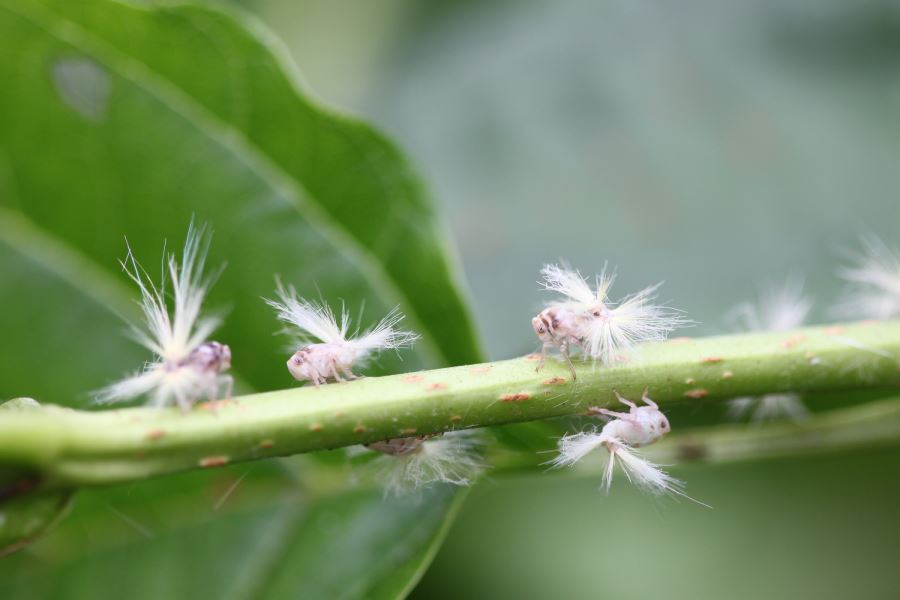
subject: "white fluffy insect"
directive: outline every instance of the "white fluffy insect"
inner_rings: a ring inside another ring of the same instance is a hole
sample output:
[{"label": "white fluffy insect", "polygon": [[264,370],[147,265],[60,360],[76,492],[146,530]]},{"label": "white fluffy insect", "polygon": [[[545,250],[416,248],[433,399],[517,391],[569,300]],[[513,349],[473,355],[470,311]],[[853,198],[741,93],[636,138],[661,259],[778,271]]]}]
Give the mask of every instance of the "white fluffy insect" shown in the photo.
[{"label": "white fluffy insect", "polygon": [[443,483],[459,486],[470,486],[485,468],[479,449],[481,441],[477,433],[470,431],[456,431],[433,437],[425,436],[393,439],[369,444],[365,447],[384,454],[376,460],[380,480],[387,494],[398,496],[413,493],[432,484]]},{"label": "white fluffy insect", "polygon": [[349,334],[350,318],[346,307],[341,309],[340,324],[331,309],[323,303],[311,302],[299,297],[294,287],[285,288],[278,280],[276,293],[279,301],[264,299],[266,303],[276,310],[278,319],[295,326],[304,345],[294,353],[287,362],[288,369],[294,378],[300,381],[310,381],[317,386],[331,379],[341,382],[358,378],[352,371],[353,366],[363,362],[376,352],[386,349],[397,349],[410,346],[420,337],[416,333],[400,330],[396,327],[405,318],[397,309],[393,310],[372,329],[362,334]]},{"label": "white fluffy insect", "polygon": [[129,400],[146,394],[151,406],[162,407],[175,403],[185,412],[200,398],[216,399],[223,385],[225,398],[230,396],[233,383],[231,376],[223,373],[231,367],[231,351],[227,345],[207,339],[221,321],[214,317],[201,317],[202,303],[214,277],[204,277],[203,272],[211,236],[204,227],[195,227],[192,222],[189,228],[180,266],[173,253],[168,256],[166,266],[171,283],[174,306],[171,315],[166,300],[166,272],[158,289],[137,262],[129,247],[126,259],[120,263],[128,275],[139,287],[141,294],[140,304],[143,314],[143,326],[131,325],[132,333],[136,341],[154,353],[154,360],[147,363],[141,371],[98,391],[96,397],[97,402],[109,403]]},{"label": "white fluffy insect", "polygon": [[[802,280],[794,278],[786,281],[781,287],[771,287],[762,294],[756,303],[744,303],[735,308],[731,314],[743,331],[787,331],[803,326],[812,307],[812,302],[803,292]],[[808,413],[799,395],[791,393],[781,393],[750,397],[742,397],[733,399],[728,402],[728,416],[733,419],[739,419],[750,413],[754,421],[773,420],[787,418],[798,420],[805,418]]]},{"label": "white fluffy insect", "polygon": [[670,476],[658,466],[640,456],[634,449],[654,443],[670,431],[670,425],[666,417],[645,391],[642,398],[646,406],[639,406],[616,393],[618,400],[630,408],[628,414],[595,407],[590,409],[592,413],[613,418],[601,428],[565,436],[558,441],[559,455],[549,463],[555,468],[572,466],[594,450],[602,448],[608,452],[608,458],[604,471],[601,489],[608,493],[611,487],[615,465],[618,464],[629,480],[640,488],[658,495],[676,495],[693,500],[683,492],[683,482]]},{"label": "white fluffy insect", "polygon": [[885,319],[900,315],[900,250],[890,246],[874,235],[869,235],[862,238],[863,251],[855,256],[855,264],[840,270],[839,274],[851,284],[842,301],[836,308],[835,312],[844,318],[860,318]]},{"label": "white fluffy insect", "polygon": [[656,291],[660,284],[654,285],[614,303],[609,300],[608,292],[616,277],[605,270],[597,277],[594,290],[580,273],[565,266],[547,265],[541,271],[544,289],[561,294],[563,299],[548,303],[547,307],[532,320],[534,331],[542,343],[540,369],[543,365],[549,348],[556,347],[566,360],[575,379],[575,373],[569,354],[572,345],[580,346],[586,356],[609,365],[617,359],[627,358],[638,343],[664,340],[669,332],[680,326],[688,324],[687,320],[676,312],[654,303]]}]

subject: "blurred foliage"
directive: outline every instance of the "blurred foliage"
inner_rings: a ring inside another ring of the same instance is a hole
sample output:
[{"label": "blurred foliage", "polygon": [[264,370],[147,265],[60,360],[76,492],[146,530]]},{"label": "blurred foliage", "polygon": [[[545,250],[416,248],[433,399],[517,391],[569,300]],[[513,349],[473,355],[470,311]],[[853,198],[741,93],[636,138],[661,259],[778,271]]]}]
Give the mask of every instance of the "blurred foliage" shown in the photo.
[{"label": "blurred foliage", "polygon": [[197,474],[181,475],[124,487],[80,492],[76,509],[54,534],[0,564],[0,593],[7,598],[148,598],[392,598],[416,579],[433,554],[430,549],[443,538],[445,517],[453,507],[455,489],[435,488],[421,496],[384,501],[381,490],[363,489],[346,492],[311,492],[302,486],[283,461],[268,461]]}]

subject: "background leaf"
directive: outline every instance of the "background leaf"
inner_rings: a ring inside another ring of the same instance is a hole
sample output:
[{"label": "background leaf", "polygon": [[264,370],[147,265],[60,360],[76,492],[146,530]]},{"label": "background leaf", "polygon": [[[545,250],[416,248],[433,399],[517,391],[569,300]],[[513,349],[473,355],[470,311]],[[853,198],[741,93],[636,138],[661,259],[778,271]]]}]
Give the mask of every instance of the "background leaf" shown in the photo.
[{"label": "background leaf", "polygon": [[[308,295],[344,301],[366,328],[396,304],[407,314],[406,325],[424,335],[416,353],[404,352],[402,368],[477,361],[480,354],[448,242],[417,177],[393,146],[368,126],[322,109],[303,96],[277,41],[256,25],[210,9],[187,5],[148,8],[101,0],[86,2],[0,0],[0,78],[0,286],[0,398],[26,394],[47,402],[87,407],[91,391],[141,366],[148,354],[123,336],[122,317],[136,317],[135,292],[116,263],[125,253],[124,236],[149,272],[158,273],[164,240],[179,250],[191,217],[215,229],[210,264],[228,263],[211,294],[209,306],[226,312],[225,323],[215,338],[232,346],[239,390],[264,390],[294,385],[284,366],[290,350],[272,333],[280,327],[259,297],[271,294],[276,273]],[[345,490],[344,469],[329,475],[326,467],[307,459],[290,464],[334,480],[325,494],[310,475],[302,486],[281,461],[252,467],[252,471],[192,474],[119,489],[84,492],[70,520],[57,533],[0,566],[9,593],[29,597],[119,597],[123,590],[148,597],[296,596],[300,590],[350,598],[400,594],[419,578],[442,538],[457,491],[437,488],[422,502],[382,500],[380,490]],[[222,511],[216,504],[236,489],[248,499]],[[368,372],[396,370],[401,366],[396,356],[386,356]]]},{"label": "background leaf", "polygon": [[292,472],[300,458],[231,467],[215,472],[179,476],[106,491],[86,491],[79,494],[77,510],[53,536],[0,564],[0,593],[7,598],[121,598],[125,589],[129,598],[228,598],[232,599],[281,598],[394,598],[420,578],[422,563],[429,562],[465,492],[451,487],[435,487],[421,496],[386,500],[378,488],[312,493],[298,483]]}]

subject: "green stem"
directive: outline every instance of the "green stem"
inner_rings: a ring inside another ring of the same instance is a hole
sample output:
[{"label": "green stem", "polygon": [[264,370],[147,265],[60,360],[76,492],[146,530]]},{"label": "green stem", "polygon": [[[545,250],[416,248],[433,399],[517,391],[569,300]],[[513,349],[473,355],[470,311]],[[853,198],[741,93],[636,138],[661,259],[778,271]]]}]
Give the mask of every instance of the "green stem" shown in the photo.
[{"label": "green stem", "polygon": [[900,445],[900,398],[895,397],[813,415],[799,422],[784,421],[764,424],[725,425],[674,435],[647,449],[646,455],[654,461],[665,464],[693,462],[708,463],[727,463],[798,456],[829,455]]},{"label": "green stem", "polygon": [[610,367],[578,364],[578,381],[569,381],[567,367],[553,360],[538,374],[534,357],[333,384],[249,395],[215,405],[201,404],[190,413],[142,408],[84,412],[48,406],[35,410],[11,411],[0,418],[0,468],[29,469],[42,473],[48,486],[98,485],[144,478],[165,473],[332,448],[393,438],[577,414],[589,407],[614,404],[613,389],[628,397],[639,397],[645,387],[659,404],[787,391],[812,391],[896,387],[900,381],[900,320],[813,328],[783,333],[751,334],[694,339],[678,339],[642,347],[640,359]]}]

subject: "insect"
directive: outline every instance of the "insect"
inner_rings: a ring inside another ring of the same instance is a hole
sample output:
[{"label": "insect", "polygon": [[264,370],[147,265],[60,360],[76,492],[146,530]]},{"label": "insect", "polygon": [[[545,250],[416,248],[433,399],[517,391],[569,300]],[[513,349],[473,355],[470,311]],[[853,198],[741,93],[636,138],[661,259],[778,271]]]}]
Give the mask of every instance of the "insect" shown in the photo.
[{"label": "insect", "polygon": [[[803,293],[802,281],[796,278],[787,280],[782,286],[770,288],[762,294],[756,303],[744,303],[733,310],[731,315],[738,323],[741,329],[747,331],[788,331],[804,325],[813,303]],[[759,396],[734,398],[727,403],[729,418],[739,419],[750,413],[754,421],[760,421],[787,418],[798,420],[805,418],[808,413],[799,395],[791,393],[779,393]]]},{"label": "insect", "polygon": [[639,406],[615,392],[617,399],[631,409],[626,413],[613,411],[603,408],[593,407],[589,410],[596,415],[611,418],[599,431],[593,430],[564,436],[559,442],[559,455],[549,463],[554,467],[565,467],[574,465],[592,451],[601,447],[609,453],[604,471],[601,488],[607,494],[611,487],[615,464],[619,464],[629,480],[641,488],[655,494],[673,494],[694,500],[683,492],[683,482],[670,476],[658,466],[640,456],[634,449],[652,444],[670,432],[671,428],[669,422],[656,403],[652,401],[645,390],[642,399],[644,406]]},{"label": "insect", "polygon": [[563,299],[552,302],[531,321],[534,331],[542,343],[541,358],[537,371],[543,367],[548,349],[556,347],[566,360],[574,380],[576,376],[570,357],[571,346],[580,346],[585,356],[607,365],[618,359],[627,358],[637,343],[663,340],[670,331],[689,322],[676,312],[653,303],[658,284],[626,297],[617,304],[609,300],[608,293],[615,277],[604,270],[596,279],[596,288],[592,289],[582,275],[566,266],[546,265],[541,271],[544,289],[561,294]]},{"label": "insect", "polygon": [[214,317],[201,317],[200,313],[203,301],[214,277],[204,277],[203,272],[211,235],[204,226],[197,227],[190,223],[180,265],[173,253],[168,256],[166,266],[171,282],[174,306],[171,315],[167,304],[165,270],[159,289],[154,285],[135,258],[129,246],[127,258],[120,263],[128,275],[138,286],[141,292],[142,326],[131,325],[132,333],[136,341],[154,353],[154,360],[146,364],[143,370],[96,392],[97,402],[120,402],[144,395],[148,396],[150,405],[160,407],[175,403],[185,412],[200,398],[216,399],[223,386],[225,398],[231,396],[233,378],[225,372],[231,367],[231,352],[229,346],[207,339],[221,321]]},{"label": "insect", "polygon": [[368,444],[367,448],[384,454],[374,462],[379,472],[378,476],[388,494],[398,496],[408,494],[437,483],[464,486],[471,485],[485,467],[479,452],[480,440],[479,435],[471,431],[453,431],[440,435],[399,438]]},{"label": "insect", "polygon": [[329,379],[339,382],[358,378],[352,371],[353,366],[365,361],[374,353],[384,349],[395,349],[411,346],[419,337],[416,333],[400,330],[396,327],[405,318],[397,309],[393,310],[372,329],[362,334],[349,334],[350,320],[348,311],[342,307],[339,324],[333,312],[326,304],[307,301],[299,296],[293,287],[285,288],[278,280],[276,292],[279,301],[264,299],[276,311],[278,319],[295,326],[304,345],[297,350],[286,363],[289,371],[297,381],[310,381],[316,386],[326,383]]},{"label": "insect", "polygon": [[855,265],[841,269],[840,275],[852,285],[845,293],[842,302],[834,309],[836,314],[845,318],[861,318],[886,319],[900,315],[900,249],[892,247],[873,235],[862,237],[863,252],[855,257]]}]

